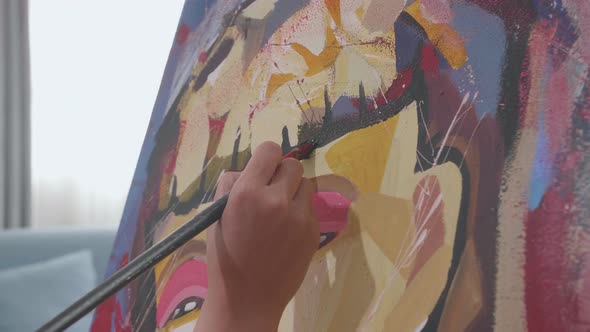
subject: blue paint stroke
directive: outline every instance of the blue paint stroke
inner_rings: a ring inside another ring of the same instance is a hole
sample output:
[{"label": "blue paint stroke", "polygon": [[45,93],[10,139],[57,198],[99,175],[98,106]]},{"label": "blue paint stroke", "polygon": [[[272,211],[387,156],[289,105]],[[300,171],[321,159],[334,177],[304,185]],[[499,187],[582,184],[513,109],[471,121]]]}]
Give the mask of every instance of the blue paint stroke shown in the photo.
[{"label": "blue paint stroke", "polygon": [[535,152],[535,156],[529,190],[529,197],[528,202],[530,211],[537,208],[541,202],[544,195],[551,182],[552,175],[551,166],[548,153],[548,139],[547,134],[544,129],[544,118],[543,114],[540,114],[539,119],[537,139],[537,143]]},{"label": "blue paint stroke", "polygon": [[461,68],[451,72],[451,78],[462,93],[478,91],[478,98],[474,103],[477,112],[478,118],[482,118],[485,113],[489,116],[495,116],[500,99],[502,67],[505,58],[506,32],[503,21],[498,17],[474,5],[458,4],[452,6],[454,17],[451,26],[462,36],[468,55],[468,62]]},{"label": "blue paint stroke", "polygon": [[416,60],[416,54],[418,46],[422,40],[426,38],[422,31],[417,29],[418,28],[411,24],[418,24],[412,19],[410,19],[410,14],[403,14],[394,22],[394,27],[396,46],[395,52],[396,56],[396,66],[397,72],[401,72],[404,69],[413,65]]},{"label": "blue paint stroke", "polygon": [[339,119],[352,116],[359,113],[358,111],[352,103],[350,98],[346,96],[340,96],[337,100],[332,107],[332,111],[334,119]]}]

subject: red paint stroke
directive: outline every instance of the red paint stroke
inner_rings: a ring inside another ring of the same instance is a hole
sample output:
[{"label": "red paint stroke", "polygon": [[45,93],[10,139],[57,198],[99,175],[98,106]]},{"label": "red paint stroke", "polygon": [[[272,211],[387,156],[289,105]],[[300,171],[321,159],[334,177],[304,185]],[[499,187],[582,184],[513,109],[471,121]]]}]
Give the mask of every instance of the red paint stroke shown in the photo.
[{"label": "red paint stroke", "polygon": [[248,120],[249,118],[249,123],[250,125],[256,113],[257,112],[268,104],[268,100],[264,99],[266,100],[261,100],[256,103],[257,104],[252,105],[250,110]]},{"label": "red paint stroke", "polygon": [[[538,208],[529,212],[526,222],[525,291],[525,297],[527,313],[527,323],[530,331],[571,331],[572,323],[576,321],[576,308],[580,302],[580,296],[584,296],[573,286],[581,280],[588,282],[588,277],[580,274],[580,267],[570,256],[571,245],[568,235],[574,221],[572,210],[575,198],[574,188],[577,165],[581,155],[577,153],[568,153],[561,164],[559,173],[546,192]],[[587,307],[589,299],[581,300]]]},{"label": "red paint stroke", "polygon": [[122,257],[120,262],[118,266],[118,269],[120,269],[127,265],[129,261],[129,254],[127,253],[125,253]]},{"label": "red paint stroke", "polygon": [[173,151],[166,154],[166,157],[163,163],[164,167],[163,168],[165,174],[171,174],[174,170],[176,166],[176,155],[177,155],[176,151]]},{"label": "red paint stroke", "polygon": [[438,73],[439,67],[439,60],[435,50],[434,46],[430,44],[426,44],[422,49],[421,60],[420,64],[421,68],[426,74],[433,75]]},{"label": "red paint stroke", "polygon": [[[395,100],[401,97],[410,86],[412,82],[413,73],[411,68],[408,67],[401,71],[396,77],[387,91],[383,95],[381,93],[374,97],[374,103],[369,102],[367,106],[367,111],[372,111],[377,108],[383,105],[392,100]],[[359,98],[355,98],[350,100],[354,107],[358,109],[360,103]]]},{"label": "red paint stroke", "polygon": [[567,66],[558,66],[551,61],[552,68],[547,69],[549,75],[545,75],[545,84],[548,88],[546,90],[546,97],[548,101],[548,107],[543,107],[546,109],[545,114],[545,128],[549,142],[550,160],[554,157],[562,146],[565,140],[569,137],[568,133],[571,129],[571,122],[564,119],[571,119],[571,114],[574,108],[571,104],[573,98],[572,94],[573,88],[570,88],[570,79],[567,70]]},{"label": "red paint stroke", "polygon": [[411,68],[406,68],[398,75],[389,88],[385,94],[385,99],[382,95],[376,98],[375,101],[378,107],[383,105],[389,101],[398,99],[408,90],[412,82],[413,73]]},{"label": "red paint stroke", "polygon": [[227,117],[227,114],[219,118],[214,118],[210,116],[208,117],[209,123],[209,130],[210,134],[221,134],[225,125]]},{"label": "red paint stroke", "polygon": [[187,40],[190,33],[191,32],[189,26],[188,26],[184,23],[180,25],[177,30],[176,37],[177,43],[182,46]]},{"label": "red paint stroke", "polygon": [[[530,60],[530,56],[528,53],[523,56],[522,63],[522,68],[519,77],[519,100],[518,123],[518,127],[521,128],[523,127],[524,120],[528,104],[531,87],[531,74],[529,73],[529,69],[531,65]],[[507,110],[502,110],[505,112]]]},{"label": "red paint stroke", "polygon": [[[121,306],[115,294],[111,296],[96,308],[95,315],[90,331],[95,332],[112,331],[114,329],[115,332],[131,332],[132,330],[130,325],[125,323],[121,310]],[[127,265],[129,261],[129,257],[128,253],[125,253],[118,265],[119,269]],[[123,291],[127,291],[126,287]],[[114,321],[114,326],[113,325],[113,319]]]},{"label": "red paint stroke", "polygon": [[223,132],[229,112],[228,112],[220,117],[213,117],[210,115],[208,116],[209,128],[209,141],[206,156],[206,160],[208,161],[213,158],[217,150]]},{"label": "red paint stroke", "polygon": [[116,303],[116,295],[111,296],[97,307],[95,313],[95,317],[92,325],[90,331],[95,332],[112,331],[112,314],[120,311],[119,307]]},{"label": "red paint stroke", "polygon": [[506,26],[511,28],[518,23],[521,26],[528,26],[536,17],[536,13],[532,7],[533,6],[525,6],[521,1],[507,0],[472,0],[470,3],[478,6],[486,10],[504,20]]},{"label": "red paint stroke", "polygon": [[206,62],[208,58],[208,54],[205,52],[201,52],[198,57],[199,64],[200,63],[204,63]]}]

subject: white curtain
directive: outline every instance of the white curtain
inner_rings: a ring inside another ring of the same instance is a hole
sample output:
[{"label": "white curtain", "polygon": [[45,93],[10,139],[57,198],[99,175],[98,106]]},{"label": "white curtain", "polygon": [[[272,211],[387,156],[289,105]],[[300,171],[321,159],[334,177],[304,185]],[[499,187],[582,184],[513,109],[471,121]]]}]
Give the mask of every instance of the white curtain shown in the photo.
[{"label": "white curtain", "polygon": [[0,212],[3,219],[0,228],[11,228],[24,227],[30,225],[30,102],[29,71],[28,14],[27,0],[1,0],[0,5],[0,130],[0,154],[2,158],[0,162]]},{"label": "white curtain", "polygon": [[120,219],[167,58],[175,33],[184,0],[29,0],[30,43],[31,47],[32,121],[32,227],[116,227]]}]

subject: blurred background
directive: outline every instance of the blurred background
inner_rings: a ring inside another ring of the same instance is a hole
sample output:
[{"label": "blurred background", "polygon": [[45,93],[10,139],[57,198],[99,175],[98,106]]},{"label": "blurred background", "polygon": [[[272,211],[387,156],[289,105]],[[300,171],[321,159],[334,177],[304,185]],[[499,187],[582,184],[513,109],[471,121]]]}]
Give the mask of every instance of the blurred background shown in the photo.
[{"label": "blurred background", "polygon": [[2,152],[2,206],[5,228],[66,226],[116,227],[119,222],[136,163],[184,1],[180,0],[34,0],[24,1],[5,0],[2,12],[2,93],[3,106],[1,118],[3,123]]},{"label": "blurred background", "polygon": [[[0,0],[0,217],[0,331],[33,331],[67,307],[103,280],[131,181],[181,12],[184,0]],[[90,312],[67,332],[89,331],[92,317]]]}]

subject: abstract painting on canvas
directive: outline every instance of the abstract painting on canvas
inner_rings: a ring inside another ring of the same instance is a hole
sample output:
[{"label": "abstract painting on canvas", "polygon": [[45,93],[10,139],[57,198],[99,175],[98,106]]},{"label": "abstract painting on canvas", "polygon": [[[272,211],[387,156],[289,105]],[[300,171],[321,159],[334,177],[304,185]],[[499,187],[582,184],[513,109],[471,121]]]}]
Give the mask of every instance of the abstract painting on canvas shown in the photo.
[{"label": "abstract painting on canvas", "polygon": [[[322,239],[301,289],[285,310],[278,330],[282,331],[589,331],[590,320],[590,1],[582,0],[186,0],[135,174],[108,269],[108,276],[210,204],[221,173],[244,168],[254,147],[267,139],[279,143],[285,151],[313,137],[320,143],[311,159],[304,161],[305,175],[316,181],[319,191],[332,193],[340,209],[335,212],[328,203],[317,210]],[[92,331],[192,331],[207,293],[206,248],[203,235],[196,238],[97,308]]]}]

